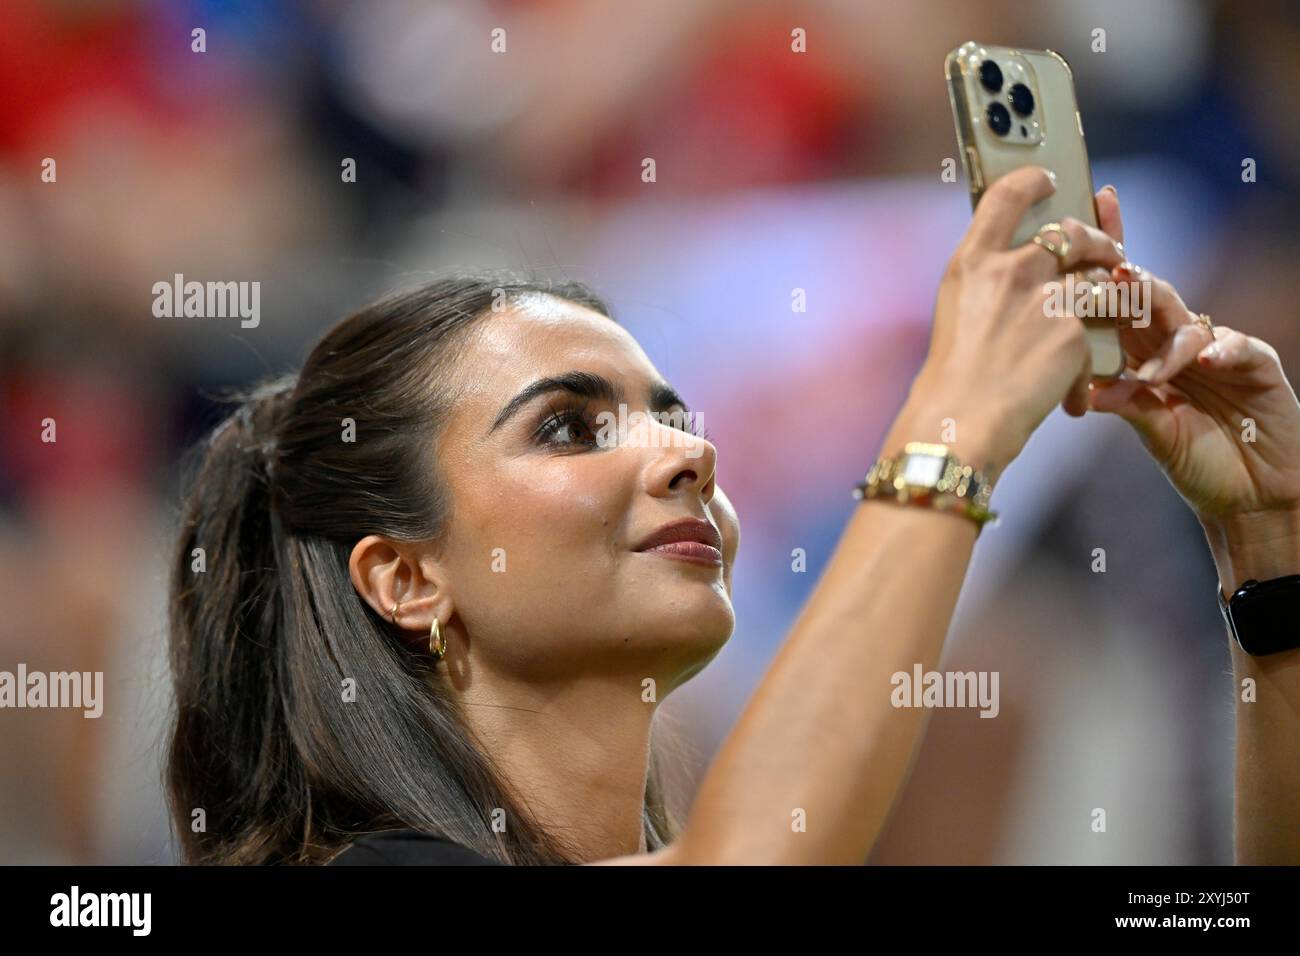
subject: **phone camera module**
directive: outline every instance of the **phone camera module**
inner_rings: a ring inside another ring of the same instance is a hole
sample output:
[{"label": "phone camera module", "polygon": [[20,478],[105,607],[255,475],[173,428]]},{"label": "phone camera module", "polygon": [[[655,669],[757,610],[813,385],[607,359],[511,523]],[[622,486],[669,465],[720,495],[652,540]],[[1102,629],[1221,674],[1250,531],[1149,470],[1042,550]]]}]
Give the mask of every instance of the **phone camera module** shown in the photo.
[{"label": "phone camera module", "polygon": [[1034,110],[1034,97],[1029,88],[1024,83],[1016,83],[1010,88],[1008,98],[1015,112],[1021,116],[1029,116]]},{"label": "phone camera module", "polygon": [[980,67],[979,72],[980,84],[991,93],[998,93],[1003,87],[1003,74],[997,63],[990,59],[983,62]]},{"label": "phone camera module", "polygon": [[990,103],[987,109],[987,118],[989,126],[996,135],[1005,136],[1011,128],[1011,119],[1009,111],[1001,103]]}]

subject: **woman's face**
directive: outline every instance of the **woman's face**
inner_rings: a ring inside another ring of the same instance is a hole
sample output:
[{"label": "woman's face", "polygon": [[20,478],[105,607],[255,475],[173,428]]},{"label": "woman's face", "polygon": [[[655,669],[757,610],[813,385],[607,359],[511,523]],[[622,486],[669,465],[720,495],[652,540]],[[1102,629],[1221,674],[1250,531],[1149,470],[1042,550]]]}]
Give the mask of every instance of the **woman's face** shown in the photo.
[{"label": "woman's face", "polygon": [[[566,300],[538,294],[476,323],[460,366],[459,391],[438,447],[439,472],[450,489],[451,521],[437,548],[437,561],[471,654],[499,671],[532,680],[601,671],[655,678],[661,696],[705,665],[726,642],[734,626],[729,580],[740,534],[735,513],[716,485],[716,447],[691,433],[665,383],[634,339],[611,319]],[[637,549],[649,535],[679,519],[702,519],[721,536],[721,560],[713,563]],[[567,378],[578,390],[536,387],[549,378]],[[600,394],[600,379],[612,387],[614,395]],[[626,432],[617,434],[621,401]],[[647,413],[680,413],[656,421]]]}]

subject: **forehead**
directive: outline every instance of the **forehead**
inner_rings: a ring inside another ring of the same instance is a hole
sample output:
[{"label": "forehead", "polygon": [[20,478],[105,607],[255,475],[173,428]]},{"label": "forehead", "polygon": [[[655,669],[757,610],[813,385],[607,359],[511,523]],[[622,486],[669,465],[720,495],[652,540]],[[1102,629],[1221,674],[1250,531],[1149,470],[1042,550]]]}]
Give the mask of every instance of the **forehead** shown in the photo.
[{"label": "forehead", "polygon": [[488,313],[472,328],[458,362],[459,385],[455,417],[494,417],[511,398],[538,378],[574,370],[590,370],[623,384],[632,399],[661,377],[635,339],[612,319],[584,306],[546,294],[530,293],[499,313]]}]

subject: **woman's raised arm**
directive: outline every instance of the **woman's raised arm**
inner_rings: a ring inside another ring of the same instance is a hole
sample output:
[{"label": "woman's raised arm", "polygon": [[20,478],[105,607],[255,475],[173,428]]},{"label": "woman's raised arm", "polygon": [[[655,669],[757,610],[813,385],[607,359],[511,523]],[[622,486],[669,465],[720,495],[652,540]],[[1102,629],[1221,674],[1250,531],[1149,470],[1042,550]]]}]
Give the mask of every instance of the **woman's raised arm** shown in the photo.
[{"label": "woman's raised arm", "polygon": [[[924,708],[893,706],[894,673],[935,670],[977,535],[977,524],[963,516],[869,500],[853,514],[822,578],[700,786],[682,833],[670,848],[633,862],[705,864],[863,864],[907,775],[926,722]],[[1087,384],[1087,342],[1079,319],[1046,314],[1044,283],[1090,263],[1108,268],[1123,260],[1118,247],[1103,233],[1077,222],[1065,222],[1071,245],[1065,259],[1036,244],[1008,250],[1015,227],[1030,205],[1055,188],[1045,170],[1030,166],[1004,177],[985,194],[940,286],[929,355],[880,451],[891,456],[913,441],[942,442],[965,464],[995,475],[1011,461],[1049,410]]]}]

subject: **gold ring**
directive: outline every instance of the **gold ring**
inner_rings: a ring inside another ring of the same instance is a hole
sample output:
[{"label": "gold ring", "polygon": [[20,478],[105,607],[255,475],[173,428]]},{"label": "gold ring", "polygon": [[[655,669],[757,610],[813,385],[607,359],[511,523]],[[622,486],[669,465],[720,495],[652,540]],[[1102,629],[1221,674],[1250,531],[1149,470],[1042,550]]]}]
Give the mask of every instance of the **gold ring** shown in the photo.
[{"label": "gold ring", "polygon": [[1205,313],[1195,313],[1193,319],[1194,322],[1209,331],[1212,336],[1214,335],[1214,326],[1209,315]]},{"label": "gold ring", "polygon": [[[1049,222],[1040,227],[1032,237],[1032,241],[1053,254],[1063,264],[1070,251],[1070,241],[1068,235],[1059,222]],[[1046,239],[1044,233],[1056,233],[1059,238],[1055,240]]]}]

